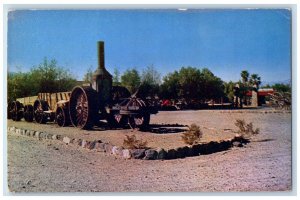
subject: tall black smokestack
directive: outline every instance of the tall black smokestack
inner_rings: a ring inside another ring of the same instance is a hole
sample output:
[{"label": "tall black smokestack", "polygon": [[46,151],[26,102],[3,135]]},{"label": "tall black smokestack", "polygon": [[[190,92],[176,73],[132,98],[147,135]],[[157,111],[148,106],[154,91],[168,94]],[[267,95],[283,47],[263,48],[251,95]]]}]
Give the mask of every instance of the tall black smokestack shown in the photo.
[{"label": "tall black smokestack", "polygon": [[109,102],[110,102],[111,96],[112,80],[112,76],[105,68],[104,47],[104,43],[103,41],[99,41],[97,42],[98,52],[98,67],[94,73],[93,76],[92,88],[98,93],[98,100],[99,98],[101,104],[103,105]]},{"label": "tall black smokestack", "polygon": [[104,70],[105,68],[105,61],[104,46],[104,42],[102,41],[98,41],[98,69],[100,69]]}]

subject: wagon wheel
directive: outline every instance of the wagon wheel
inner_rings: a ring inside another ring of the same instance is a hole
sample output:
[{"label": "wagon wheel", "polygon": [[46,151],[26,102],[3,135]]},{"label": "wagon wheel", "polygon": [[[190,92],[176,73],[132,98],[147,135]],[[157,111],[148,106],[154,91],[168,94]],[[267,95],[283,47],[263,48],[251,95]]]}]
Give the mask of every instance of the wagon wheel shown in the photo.
[{"label": "wagon wheel", "polygon": [[21,110],[23,107],[23,103],[22,105],[19,101],[15,101],[11,104],[10,109],[10,117],[15,121],[20,121],[22,119],[23,115],[23,111]]},{"label": "wagon wheel", "polygon": [[56,111],[55,118],[56,121],[58,125],[62,127],[70,125],[70,119],[68,110],[61,107],[58,107]]},{"label": "wagon wheel", "polygon": [[34,117],[34,110],[32,105],[26,105],[24,108],[24,117],[27,122],[32,122]]},{"label": "wagon wheel", "polygon": [[133,115],[129,117],[129,124],[132,129],[138,129],[142,130],[146,129],[149,125],[150,119],[150,114],[146,113],[142,114],[139,114]]},{"label": "wagon wheel", "polygon": [[74,126],[83,129],[91,129],[96,121],[98,109],[97,108],[98,103],[97,102],[96,93],[92,88],[88,87],[75,87],[72,92],[70,97],[69,112],[71,121],[73,125]]},{"label": "wagon wheel", "polygon": [[47,122],[47,117],[44,113],[44,111],[48,111],[49,109],[49,107],[47,102],[43,100],[36,100],[34,103],[34,115],[36,122],[41,123],[39,124],[43,124]]}]

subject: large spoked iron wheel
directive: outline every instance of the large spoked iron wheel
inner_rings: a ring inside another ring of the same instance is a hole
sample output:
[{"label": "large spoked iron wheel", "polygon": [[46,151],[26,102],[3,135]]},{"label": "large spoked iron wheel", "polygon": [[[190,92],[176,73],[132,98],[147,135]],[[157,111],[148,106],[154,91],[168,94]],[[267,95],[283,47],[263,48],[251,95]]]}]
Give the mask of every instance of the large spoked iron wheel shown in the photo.
[{"label": "large spoked iron wheel", "polygon": [[129,117],[129,124],[132,129],[137,129],[144,130],[148,128],[149,126],[150,118],[150,114],[145,113],[143,114],[139,114],[133,115]]},{"label": "large spoked iron wheel", "polygon": [[11,103],[9,110],[9,116],[10,116],[12,120],[16,121],[20,121],[23,117],[23,113],[22,108],[23,108],[23,104],[18,101],[15,101]]},{"label": "large spoked iron wheel", "polygon": [[44,112],[44,111],[48,111],[49,109],[48,103],[46,101],[42,100],[36,100],[34,103],[34,113],[35,121],[41,124],[45,124],[47,121],[47,117],[45,113]]},{"label": "large spoked iron wheel", "polygon": [[69,112],[67,108],[58,107],[56,111],[55,119],[58,125],[62,127],[70,125],[70,119]]},{"label": "large spoked iron wheel", "polygon": [[91,129],[96,121],[98,109],[97,108],[97,103],[96,92],[90,87],[75,87],[72,92],[70,98],[69,111],[71,122],[75,127],[82,129]]},{"label": "large spoked iron wheel", "polygon": [[26,105],[24,108],[24,115],[25,121],[30,122],[32,122],[34,118],[34,109],[32,105]]}]

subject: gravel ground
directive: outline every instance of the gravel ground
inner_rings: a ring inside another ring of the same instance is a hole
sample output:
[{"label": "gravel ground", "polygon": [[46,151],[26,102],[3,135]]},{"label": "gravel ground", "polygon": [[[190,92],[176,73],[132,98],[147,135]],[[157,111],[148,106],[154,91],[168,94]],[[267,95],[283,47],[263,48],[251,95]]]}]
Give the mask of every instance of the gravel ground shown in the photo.
[{"label": "gravel ground", "polygon": [[193,123],[199,124],[204,134],[203,141],[220,140],[234,136],[235,127],[234,123],[236,119],[243,119],[247,122],[253,122],[254,126],[260,128],[260,133],[245,148],[233,148],[229,150],[212,154],[173,160],[156,161],[136,160],[132,159],[127,160],[100,152],[92,151],[50,140],[40,141],[33,138],[11,134],[7,136],[8,156],[8,187],[11,192],[151,192],[225,192],[250,191],[254,192],[261,191],[288,191],[292,190],[291,155],[291,113],[265,113],[259,111],[255,113],[247,111],[237,112],[213,110],[209,111],[185,111],[161,112],[151,118],[152,128],[160,128],[160,133],[143,132],[127,130],[102,130],[84,131],[69,127],[65,128],[60,128],[53,124],[41,125],[32,123],[8,121],[8,126],[30,129],[71,136],[76,138],[99,139],[117,145],[121,144],[126,134],[135,134],[140,138],[148,141],[149,146],[171,148],[183,145],[179,133],[172,133],[186,128],[178,125],[189,125]]}]

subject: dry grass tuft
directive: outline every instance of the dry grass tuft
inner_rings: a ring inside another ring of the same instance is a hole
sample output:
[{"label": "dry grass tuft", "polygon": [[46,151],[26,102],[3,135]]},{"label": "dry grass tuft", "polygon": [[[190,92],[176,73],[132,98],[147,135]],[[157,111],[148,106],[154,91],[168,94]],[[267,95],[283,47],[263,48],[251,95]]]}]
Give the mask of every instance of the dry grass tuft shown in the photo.
[{"label": "dry grass tuft", "polygon": [[197,144],[199,142],[203,135],[202,130],[201,132],[200,127],[195,124],[191,124],[189,127],[189,130],[185,132],[181,135],[181,137],[184,142],[185,143],[189,145]]},{"label": "dry grass tuft", "polygon": [[253,128],[253,124],[251,121],[248,125],[244,120],[237,119],[235,123],[235,125],[239,128],[238,132],[240,133],[242,137],[246,138],[250,138],[252,136],[259,134],[260,130],[261,129],[257,128],[254,131]]},{"label": "dry grass tuft", "polygon": [[147,147],[147,141],[140,140],[136,139],[136,136],[135,135],[131,135],[131,136],[126,135],[126,139],[124,139],[123,143],[123,147],[129,149],[146,149]]}]

